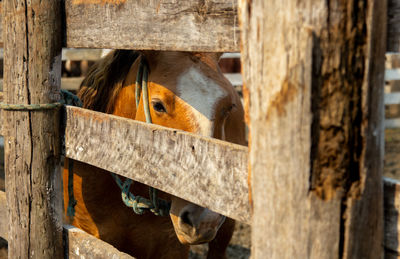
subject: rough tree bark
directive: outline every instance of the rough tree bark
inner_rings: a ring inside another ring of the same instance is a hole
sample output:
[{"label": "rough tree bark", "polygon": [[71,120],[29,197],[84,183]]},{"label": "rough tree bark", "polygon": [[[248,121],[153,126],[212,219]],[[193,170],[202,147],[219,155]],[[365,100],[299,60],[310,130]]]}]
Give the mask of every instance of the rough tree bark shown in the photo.
[{"label": "rough tree bark", "polygon": [[[4,116],[6,188],[8,206],[9,230],[9,258],[62,258],[63,253],[62,244],[62,217],[61,194],[54,191],[60,191],[58,110],[41,110],[32,112],[20,111],[2,111]],[[5,90],[4,97],[6,103],[21,104],[53,103],[59,100],[59,95],[61,72],[61,1],[41,0],[26,1],[22,0],[8,0],[3,2],[4,23],[3,34],[5,52],[4,75]]]},{"label": "rough tree bark", "polygon": [[383,214],[382,210],[383,108],[383,85],[386,26],[386,1],[375,0],[327,1],[318,0],[290,1],[241,0],[239,6],[242,34],[242,54],[245,85],[245,96],[251,137],[249,163],[250,167],[253,209],[252,258],[378,258],[382,256]]}]

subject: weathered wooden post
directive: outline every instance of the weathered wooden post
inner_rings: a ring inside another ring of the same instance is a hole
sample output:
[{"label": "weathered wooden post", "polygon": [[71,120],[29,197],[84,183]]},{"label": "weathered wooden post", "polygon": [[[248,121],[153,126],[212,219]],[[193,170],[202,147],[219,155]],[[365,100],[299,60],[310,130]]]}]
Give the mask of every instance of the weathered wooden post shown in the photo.
[{"label": "weathered wooden post", "polygon": [[375,0],[327,1],[319,0],[290,1],[240,0],[243,69],[247,90],[247,107],[251,138],[249,159],[253,200],[252,258],[382,258],[382,195],[383,123],[383,84],[386,29],[386,1]]},{"label": "weathered wooden post", "polygon": [[[4,111],[5,135],[5,155],[6,187],[9,221],[9,258],[62,258],[63,254],[62,243],[62,210],[59,189],[60,184],[59,171],[59,144],[58,109],[43,109],[31,111]],[[3,32],[5,60],[4,64],[5,102],[9,104],[47,104],[56,102],[60,99],[61,53],[61,5],[62,1],[42,0],[25,1],[21,0],[8,0],[3,2],[4,21]]]}]

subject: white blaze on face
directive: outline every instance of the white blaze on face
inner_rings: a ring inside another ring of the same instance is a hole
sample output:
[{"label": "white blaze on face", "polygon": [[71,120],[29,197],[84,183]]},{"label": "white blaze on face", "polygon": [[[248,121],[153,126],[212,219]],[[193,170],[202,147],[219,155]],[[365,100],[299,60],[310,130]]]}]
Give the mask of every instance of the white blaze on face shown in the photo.
[{"label": "white blaze on face", "polygon": [[196,133],[206,136],[212,136],[214,131],[215,111],[215,107],[218,101],[219,100],[228,94],[217,84],[211,79],[202,74],[198,69],[192,67],[183,73],[178,80],[178,84],[177,87],[178,95],[188,106],[187,108],[190,110],[197,124],[198,128]]}]

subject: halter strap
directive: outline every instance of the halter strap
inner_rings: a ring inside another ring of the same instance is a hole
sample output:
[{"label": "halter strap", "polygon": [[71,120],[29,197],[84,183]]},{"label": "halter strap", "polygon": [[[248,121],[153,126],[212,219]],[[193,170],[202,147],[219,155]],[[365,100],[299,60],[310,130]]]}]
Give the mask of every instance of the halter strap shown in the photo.
[{"label": "halter strap", "polygon": [[137,75],[136,80],[135,88],[136,104],[136,109],[138,108],[140,101],[141,92],[143,92],[143,103],[146,121],[146,122],[151,124],[152,122],[149,105],[148,86],[148,67],[147,62],[143,59],[145,58],[141,58]]},{"label": "halter strap", "polygon": [[[149,210],[156,215],[161,216],[165,216],[169,215],[170,206],[171,206],[170,202],[158,198],[158,190],[152,187],[149,187],[149,199],[139,196],[133,195],[129,190],[133,181],[127,177],[123,183],[117,174],[111,173],[113,179],[121,190],[121,196],[125,205],[132,208],[135,213],[141,215],[147,210]],[[140,102],[141,92],[143,92],[143,104],[147,123],[152,123],[150,111],[148,92],[148,64],[142,56],[139,66],[137,74],[135,86],[136,108],[138,108]],[[69,199],[67,211],[67,215],[71,217],[75,216],[75,207],[77,203],[74,197],[73,188],[73,160],[69,159],[68,164],[68,187]],[[82,106],[81,102],[80,105],[75,106]]]},{"label": "halter strap", "polygon": [[[113,177],[117,184],[122,190],[122,199],[126,206],[132,207],[135,213],[140,215],[143,214],[145,209],[147,209],[154,213],[155,215],[166,216],[169,214],[170,207],[170,203],[164,200],[158,198],[158,190],[152,187],[149,187],[149,194],[150,200],[140,196],[135,196],[131,193],[129,191],[132,181],[131,179],[127,178],[123,184],[120,179],[116,174],[112,174]],[[146,121],[146,122],[151,124],[152,122],[150,111],[149,97],[148,92],[148,66],[146,61],[143,56],[140,61],[135,84],[135,89],[136,109],[138,109],[142,92],[143,94],[143,103]]]}]

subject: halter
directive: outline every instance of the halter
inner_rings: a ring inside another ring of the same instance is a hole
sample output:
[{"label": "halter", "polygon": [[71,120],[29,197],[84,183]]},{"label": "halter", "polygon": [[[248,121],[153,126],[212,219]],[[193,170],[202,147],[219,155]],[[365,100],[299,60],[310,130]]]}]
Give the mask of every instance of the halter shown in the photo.
[{"label": "halter", "polygon": [[[152,187],[149,187],[149,199],[143,197],[133,195],[129,190],[133,181],[127,177],[123,183],[117,174],[111,173],[111,175],[120,189],[121,189],[121,196],[123,201],[126,206],[131,207],[136,214],[141,215],[145,213],[146,209],[158,216],[168,216],[171,205],[169,202],[158,198],[158,190]],[[141,93],[143,91],[143,104],[147,123],[152,123],[149,106],[148,87],[148,65],[142,56],[139,66],[137,74],[135,86],[136,110],[138,109]],[[68,164],[68,185],[69,201],[67,211],[67,216],[73,217],[75,213],[75,209],[74,208],[77,202],[74,197],[73,190],[73,162],[71,159]]]},{"label": "halter", "polygon": [[[134,196],[129,190],[132,183],[131,179],[127,178],[123,184],[120,178],[115,174],[111,173],[119,188],[120,186],[122,199],[126,206],[132,207],[136,214],[142,215],[146,209],[152,211],[155,215],[162,216],[168,216],[170,208],[170,203],[164,200],[158,198],[158,190],[152,187],[149,187],[149,194],[150,200],[146,198],[139,196]],[[138,109],[140,101],[141,93],[143,91],[143,103],[146,120],[147,123],[152,123],[150,112],[148,92],[148,67],[147,63],[142,56],[139,66],[136,79],[135,88],[136,110]]]}]

